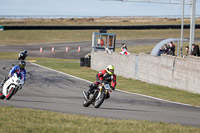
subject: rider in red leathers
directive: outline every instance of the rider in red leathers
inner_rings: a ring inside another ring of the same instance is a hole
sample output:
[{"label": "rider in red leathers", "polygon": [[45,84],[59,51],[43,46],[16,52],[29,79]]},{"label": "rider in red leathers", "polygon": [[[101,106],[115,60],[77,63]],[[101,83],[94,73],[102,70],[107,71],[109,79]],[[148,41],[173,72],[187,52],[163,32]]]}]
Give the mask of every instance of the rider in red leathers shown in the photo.
[{"label": "rider in red leathers", "polygon": [[[89,88],[88,92],[85,93],[85,94],[87,97],[88,98],[90,93],[93,93],[93,90],[98,87],[99,84],[103,82],[101,81],[107,81],[111,83],[111,86],[112,90],[115,90],[116,82],[116,75],[114,73],[114,66],[112,65],[108,65],[106,69],[100,71],[96,76],[97,81],[90,85]],[[106,97],[107,100],[110,96],[109,92]]]}]

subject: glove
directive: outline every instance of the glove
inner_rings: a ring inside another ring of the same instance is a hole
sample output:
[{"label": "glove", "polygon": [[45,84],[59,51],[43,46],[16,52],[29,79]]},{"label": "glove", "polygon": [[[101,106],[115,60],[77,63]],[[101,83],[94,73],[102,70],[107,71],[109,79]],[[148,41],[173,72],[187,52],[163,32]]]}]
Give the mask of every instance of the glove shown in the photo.
[{"label": "glove", "polygon": [[20,91],[22,89],[22,85],[20,85],[19,88]]},{"label": "glove", "polygon": [[114,89],[116,88],[111,86],[111,89],[114,90],[116,90]]},{"label": "glove", "polygon": [[103,81],[104,80],[99,80],[97,81],[101,84]]}]

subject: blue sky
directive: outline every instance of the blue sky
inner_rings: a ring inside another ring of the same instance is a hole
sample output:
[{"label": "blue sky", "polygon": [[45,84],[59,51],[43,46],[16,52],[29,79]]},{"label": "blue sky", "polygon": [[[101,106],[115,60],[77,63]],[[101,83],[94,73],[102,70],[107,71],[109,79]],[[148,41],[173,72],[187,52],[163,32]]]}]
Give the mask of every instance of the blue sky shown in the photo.
[{"label": "blue sky", "polygon": [[[181,15],[182,11],[182,9],[181,5],[163,4],[142,3],[130,2],[119,2],[95,0],[0,0],[0,15],[58,15],[91,16],[146,16],[167,15]],[[197,0],[197,9],[196,14],[200,16],[200,4],[200,0]],[[190,6],[185,6],[185,14],[188,15],[190,14]]]}]

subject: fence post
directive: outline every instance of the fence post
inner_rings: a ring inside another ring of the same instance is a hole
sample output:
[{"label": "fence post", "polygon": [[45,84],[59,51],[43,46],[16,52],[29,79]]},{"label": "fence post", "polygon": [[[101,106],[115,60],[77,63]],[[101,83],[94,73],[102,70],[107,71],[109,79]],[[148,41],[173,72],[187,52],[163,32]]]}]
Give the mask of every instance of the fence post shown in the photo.
[{"label": "fence post", "polygon": [[136,55],[135,58],[135,70],[134,79],[138,79],[138,65],[139,59],[139,55]]}]

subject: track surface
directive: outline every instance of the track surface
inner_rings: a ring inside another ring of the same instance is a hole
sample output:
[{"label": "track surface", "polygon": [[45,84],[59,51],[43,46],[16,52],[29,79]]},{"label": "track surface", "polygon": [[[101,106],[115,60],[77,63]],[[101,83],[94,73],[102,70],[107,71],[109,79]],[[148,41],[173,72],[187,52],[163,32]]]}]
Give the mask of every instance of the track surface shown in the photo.
[{"label": "track surface", "polygon": [[[110,118],[121,119],[131,119],[142,120],[159,121],[173,123],[177,123],[185,125],[190,125],[200,127],[200,108],[165,102],[141,96],[119,92],[115,91],[111,93],[111,98],[105,101],[102,106],[98,109],[96,109],[92,106],[85,108],[82,105],[83,100],[82,91],[87,89],[89,83],[72,77],[31,64],[27,62],[27,82],[19,92],[8,101],[4,100],[0,100],[0,105],[6,106],[10,106],[21,107],[53,111],[67,113],[95,116]],[[2,81],[3,79],[8,73],[13,64],[17,64],[17,61],[12,61],[0,60],[0,80]]]}]

